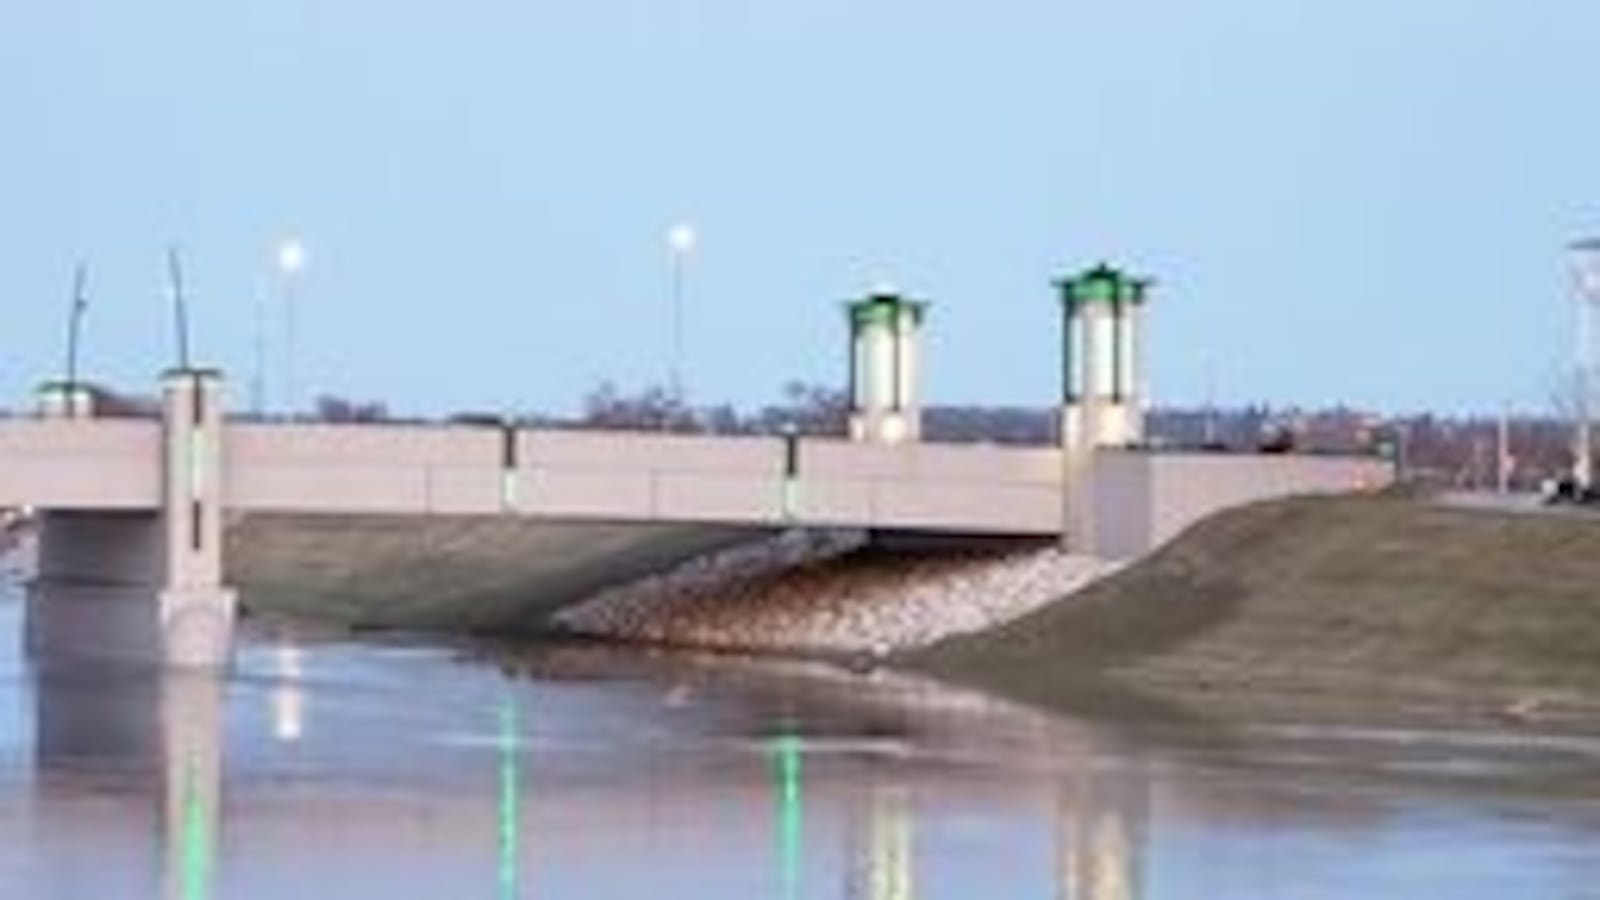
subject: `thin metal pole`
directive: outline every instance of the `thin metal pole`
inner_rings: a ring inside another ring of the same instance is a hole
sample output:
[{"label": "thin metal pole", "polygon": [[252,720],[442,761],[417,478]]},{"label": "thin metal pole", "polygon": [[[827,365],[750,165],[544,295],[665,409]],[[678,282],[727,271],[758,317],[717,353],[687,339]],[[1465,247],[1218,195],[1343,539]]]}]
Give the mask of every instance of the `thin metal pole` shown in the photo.
[{"label": "thin metal pole", "polygon": [[1592,484],[1593,476],[1592,447],[1593,366],[1592,351],[1592,317],[1591,300],[1585,287],[1581,283],[1577,292],[1578,308],[1578,330],[1576,354],[1577,425],[1574,450],[1575,464],[1574,478],[1579,488],[1586,491]]},{"label": "thin metal pole", "polygon": [[669,375],[669,386],[675,403],[683,403],[685,396],[685,390],[683,374],[685,297],[686,287],[685,271],[686,267],[685,250],[673,248],[671,255],[671,290],[672,294],[671,327],[671,365]]},{"label": "thin metal pole", "polygon": [[1496,477],[1498,493],[1502,495],[1509,493],[1512,462],[1510,455],[1510,404],[1502,404],[1497,430]]},{"label": "thin metal pole", "polygon": [[254,332],[252,345],[253,367],[251,388],[252,406],[254,414],[258,419],[266,413],[266,392],[267,341],[266,334],[268,294],[268,286],[264,283],[264,279],[258,278],[255,292],[253,308]]},{"label": "thin metal pole", "polygon": [[1214,355],[1208,354],[1204,361],[1204,387],[1205,393],[1203,431],[1203,444],[1208,448],[1216,445],[1219,439],[1217,398],[1218,386],[1217,360]]},{"label": "thin metal pole", "polygon": [[297,347],[297,293],[294,273],[286,271],[283,275],[283,286],[285,310],[285,323],[284,338],[285,348],[284,399],[285,412],[293,418],[299,405],[299,395]]},{"label": "thin metal pole", "polygon": [[190,360],[189,319],[178,246],[169,246],[168,255],[168,271],[171,288],[179,368],[184,371],[190,369]]},{"label": "thin metal pole", "polygon": [[81,329],[84,315],[87,308],[87,299],[86,295],[88,274],[87,262],[80,262],[75,269],[74,286],[69,316],[67,342],[66,382],[69,393],[69,404],[72,404],[71,393],[75,390],[78,380],[78,365]]}]

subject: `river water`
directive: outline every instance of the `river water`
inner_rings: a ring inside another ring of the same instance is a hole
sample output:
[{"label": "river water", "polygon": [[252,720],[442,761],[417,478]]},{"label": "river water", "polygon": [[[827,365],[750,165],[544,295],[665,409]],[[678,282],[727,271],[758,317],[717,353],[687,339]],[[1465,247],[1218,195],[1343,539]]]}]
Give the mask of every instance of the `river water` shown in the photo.
[{"label": "river water", "polygon": [[242,643],[237,670],[225,680],[30,666],[16,646],[22,604],[0,598],[0,897],[55,898],[769,898],[1071,898],[1077,900],[1285,898],[1600,898],[1600,747],[1583,740],[1280,729],[1230,733],[1202,722],[1151,720],[1148,710],[1094,722],[1048,718],[967,694],[885,677],[560,647],[519,650],[343,642],[252,632]]}]

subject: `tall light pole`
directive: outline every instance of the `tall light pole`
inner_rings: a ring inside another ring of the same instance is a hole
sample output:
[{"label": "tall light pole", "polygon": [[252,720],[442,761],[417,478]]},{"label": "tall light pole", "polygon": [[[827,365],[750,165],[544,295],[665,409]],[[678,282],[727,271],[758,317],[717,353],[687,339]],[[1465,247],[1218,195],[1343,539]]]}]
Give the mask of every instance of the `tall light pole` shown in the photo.
[{"label": "tall light pole", "polygon": [[265,277],[257,276],[253,300],[253,322],[251,400],[253,414],[258,418],[264,416],[267,410],[267,383],[268,349],[267,338],[269,286]]},{"label": "tall light pole", "polygon": [[684,331],[686,279],[689,262],[698,245],[699,237],[695,226],[685,221],[672,226],[668,231],[667,238],[671,271],[671,359],[669,377],[669,387],[673,400],[680,404],[685,401],[684,362],[685,335]]},{"label": "tall light pole", "polygon": [[1596,306],[1600,304],[1600,238],[1589,238],[1569,244],[1568,251],[1574,279],[1577,310],[1575,359],[1576,403],[1576,418],[1573,478],[1580,492],[1586,492],[1592,487],[1594,477],[1592,434],[1595,353],[1594,315]]},{"label": "tall light pole", "polygon": [[284,297],[284,403],[287,412],[293,415],[299,403],[297,344],[297,295],[298,279],[306,264],[308,256],[305,246],[296,238],[291,237],[280,244],[276,260]]}]

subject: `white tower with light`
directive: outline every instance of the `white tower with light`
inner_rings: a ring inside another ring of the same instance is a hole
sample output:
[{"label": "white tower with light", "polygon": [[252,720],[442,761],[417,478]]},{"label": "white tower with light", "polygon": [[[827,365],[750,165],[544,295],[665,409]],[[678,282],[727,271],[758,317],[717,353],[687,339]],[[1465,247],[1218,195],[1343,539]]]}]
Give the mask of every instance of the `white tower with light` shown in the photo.
[{"label": "white tower with light", "polygon": [[1103,264],[1058,282],[1063,310],[1063,390],[1062,440],[1067,447],[1123,447],[1143,442],[1145,397],[1142,385],[1143,311],[1150,283]]},{"label": "white tower with light", "polygon": [[1102,263],[1080,274],[1057,282],[1062,305],[1062,402],[1060,422],[1065,489],[1064,541],[1073,552],[1098,553],[1098,525],[1094,492],[1096,454],[1103,448],[1124,448],[1142,443],[1145,433],[1145,401],[1142,376],[1143,310],[1151,282],[1125,273]]},{"label": "white tower with light", "polygon": [[848,304],[847,311],[850,328],[849,392],[851,407],[849,426],[851,440],[885,444],[916,442],[921,434],[920,408],[917,381],[920,367],[919,334],[928,304],[907,298],[890,288],[880,288],[864,299]]},{"label": "white tower with light", "polygon": [[1573,480],[1579,492],[1588,492],[1594,485],[1593,423],[1596,385],[1595,312],[1600,305],[1600,239],[1591,238],[1575,242],[1568,247],[1574,279],[1577,305],[1574,368],[1575,420]]}]

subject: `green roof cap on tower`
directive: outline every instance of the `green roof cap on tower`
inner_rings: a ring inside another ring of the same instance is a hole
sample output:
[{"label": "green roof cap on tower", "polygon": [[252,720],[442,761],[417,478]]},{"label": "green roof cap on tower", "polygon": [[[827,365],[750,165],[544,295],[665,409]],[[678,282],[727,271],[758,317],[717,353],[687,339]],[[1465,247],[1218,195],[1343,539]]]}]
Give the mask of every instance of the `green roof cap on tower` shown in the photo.
[{"label": "green roof cap on tower", "polygon": [[913,300],[900,294],[880,289],[862,299],[848,303],[847,308],[852,323],[858,326],[876,323],[893,323],[903,314],[909,312],[914,323],[920,323],[924,317],[928,302]]},{"label": "green roof cap on tower", "polygon": [[1070,303],[1119,302],[1138,304],[1145,302],[1151,279],[1137,278],[1102,262],[1076,276],[1060,280],[1056,284],[1061,289],[1063,300]]}]

